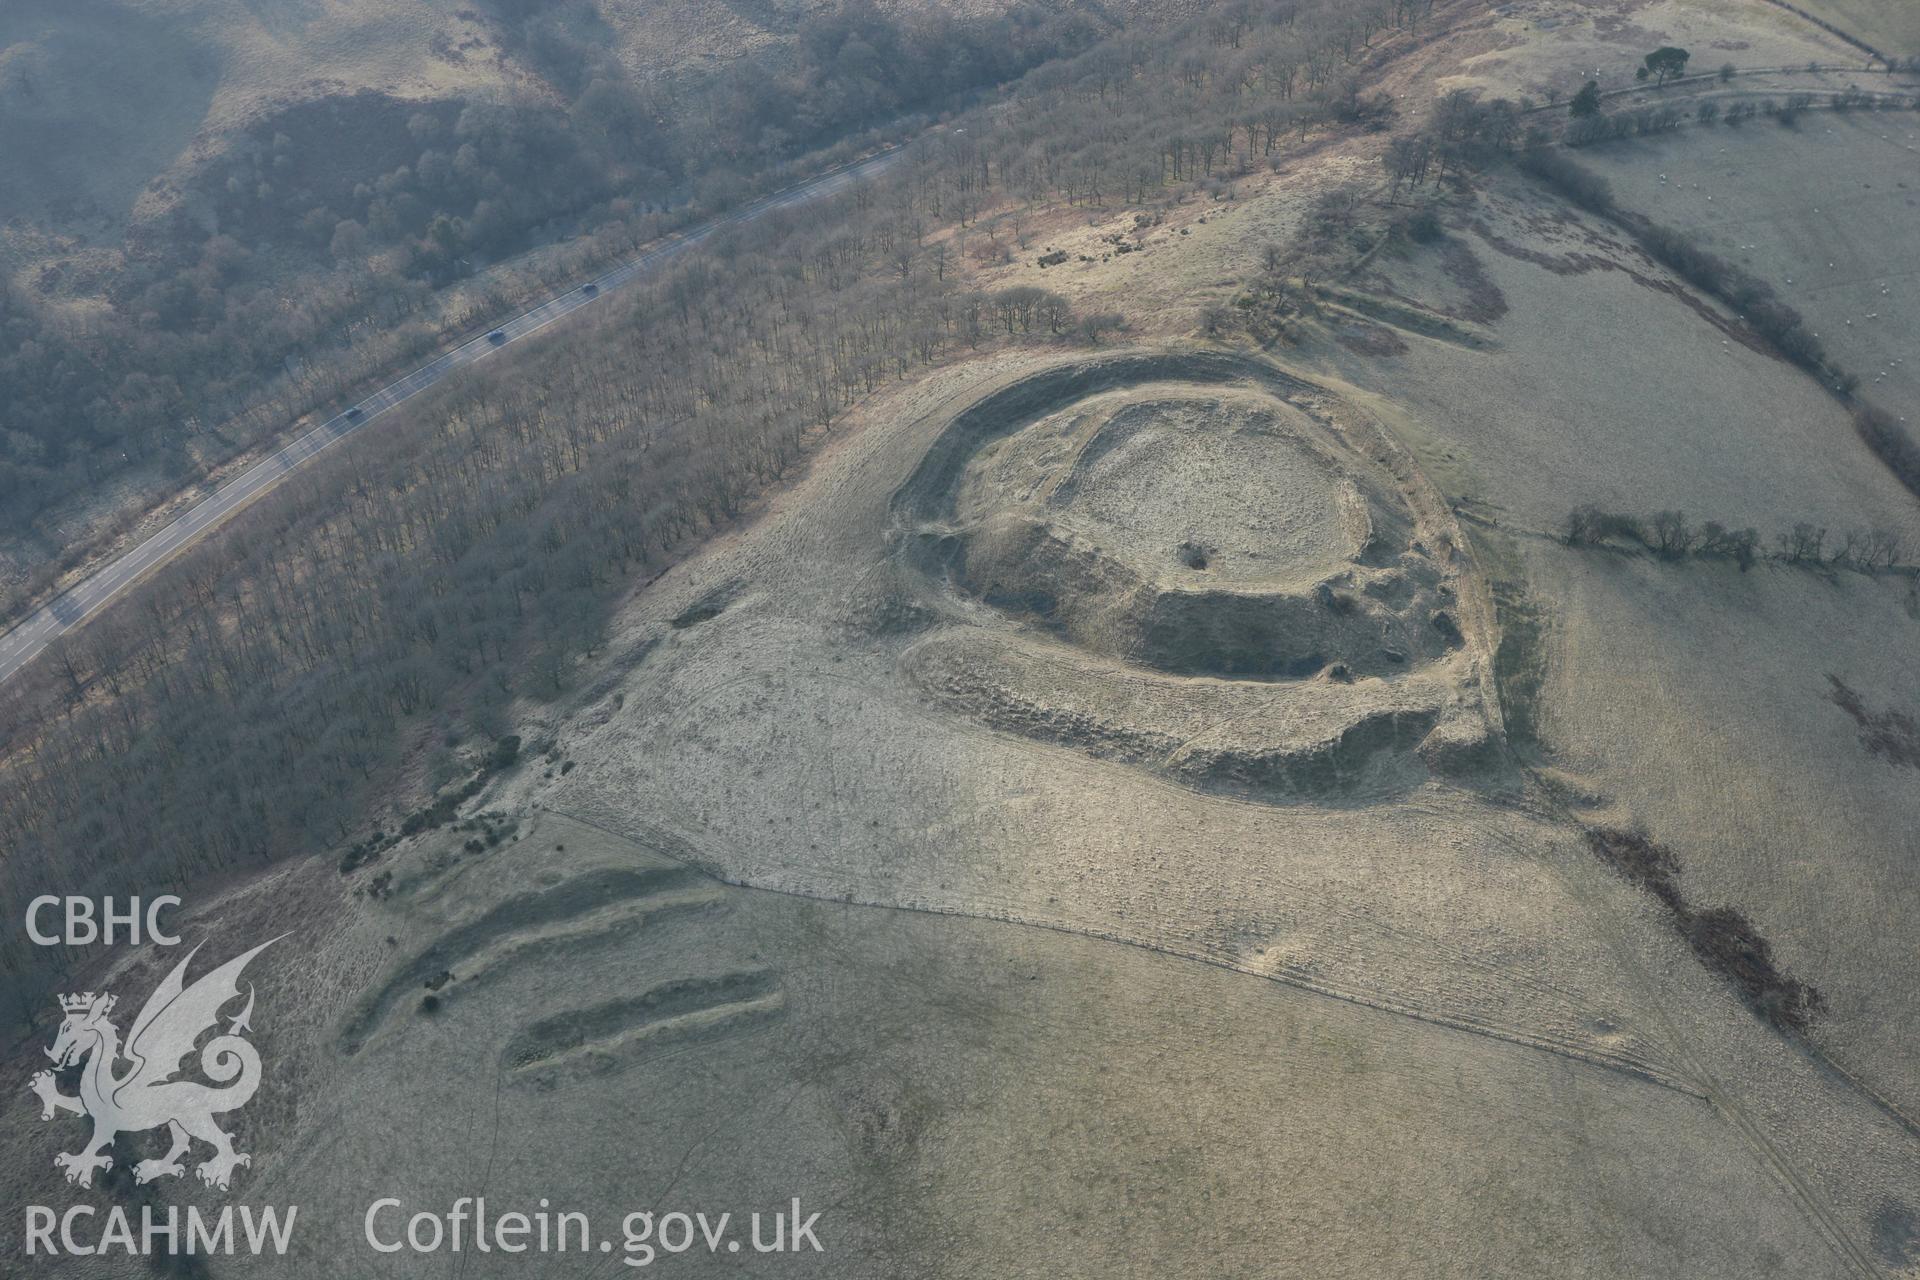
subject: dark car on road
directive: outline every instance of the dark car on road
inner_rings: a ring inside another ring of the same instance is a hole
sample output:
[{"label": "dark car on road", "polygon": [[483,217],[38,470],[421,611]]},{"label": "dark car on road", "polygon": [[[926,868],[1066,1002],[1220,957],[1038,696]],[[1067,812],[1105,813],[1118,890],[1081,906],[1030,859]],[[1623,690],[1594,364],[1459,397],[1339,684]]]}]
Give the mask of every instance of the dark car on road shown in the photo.
[{"label": "dark car on road", "polygon": [[590,298],[597,296],[599,289],[598,285],[593,283],[589,283],[582,286],[581,292],[585,296]]}]

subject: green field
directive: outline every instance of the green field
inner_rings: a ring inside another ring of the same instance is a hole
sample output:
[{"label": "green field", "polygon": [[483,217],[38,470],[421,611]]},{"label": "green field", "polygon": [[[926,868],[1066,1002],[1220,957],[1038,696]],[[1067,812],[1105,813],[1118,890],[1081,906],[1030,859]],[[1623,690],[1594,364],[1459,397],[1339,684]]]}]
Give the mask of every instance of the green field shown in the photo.
[{"label": "green field", "polygon": [[1798,0],[1799,7],[1891,56],[1904,57],[1920,54],[1920,5],[1907,0]]}]

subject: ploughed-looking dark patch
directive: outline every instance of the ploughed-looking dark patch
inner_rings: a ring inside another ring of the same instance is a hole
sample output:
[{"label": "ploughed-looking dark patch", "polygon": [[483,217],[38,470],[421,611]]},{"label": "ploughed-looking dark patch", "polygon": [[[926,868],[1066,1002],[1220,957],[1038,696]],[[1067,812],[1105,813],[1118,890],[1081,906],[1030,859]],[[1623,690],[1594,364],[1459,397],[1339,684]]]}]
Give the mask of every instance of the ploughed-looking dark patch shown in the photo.
[{"label": "ploughed-looking dark patch", "polygon": [[1920,725],[1913,716],[1889,709],[1878,712],[1869,711],[1859,693],[1829,672],[1829,699],[1852,717],[1859,727],[1861,745],[1869,752],[1894,764],[1920,769]]},{"label": "ploughed-looking dark patch", "polygon": [[1734,987],[1751,1010],[1779,1030],[1805,1034],[1824,1005],[1820,992],[1779,970],[1768,942],[1739,910],[1729,907],[1695,908],[1686,901],[1678,883],[1680,861],[1673,851],[1636,832],[1613,829],[1593,829],[1585,834],[1594,853],[1631,883],[1652,893],[1667,907],[1671,922],[1702,963]]}]

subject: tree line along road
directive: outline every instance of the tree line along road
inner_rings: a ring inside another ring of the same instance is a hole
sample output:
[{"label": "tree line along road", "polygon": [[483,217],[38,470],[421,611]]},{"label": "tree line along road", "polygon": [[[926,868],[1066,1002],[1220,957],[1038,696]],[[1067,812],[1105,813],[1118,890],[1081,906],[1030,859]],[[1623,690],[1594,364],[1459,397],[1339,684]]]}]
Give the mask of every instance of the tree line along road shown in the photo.
[{"label": "tree line along road", "polygon": [[150,572],[172,559],[210,530],[338,442],[362,430],[388,412],[462,368],[475,363],[618,290],[727,227],[754,220],[770,212],[816,201],[882,173],[902,154],[895,148],[858,162],[842,166],[703,223],[439,355],[257,461],[140,543],[94,570],[0,635],[0,682],[11,678],[59,637],[76,628]]}]

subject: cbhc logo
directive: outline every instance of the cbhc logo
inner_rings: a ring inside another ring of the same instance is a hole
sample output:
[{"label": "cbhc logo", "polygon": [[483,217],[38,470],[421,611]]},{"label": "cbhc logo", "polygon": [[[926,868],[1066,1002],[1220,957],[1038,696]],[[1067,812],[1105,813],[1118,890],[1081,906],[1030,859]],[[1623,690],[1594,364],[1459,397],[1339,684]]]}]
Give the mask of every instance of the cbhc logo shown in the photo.
[{"label": "cbhc logo", "polygon": [[[65,945],[80,946],[101,942],[111,945],[116,941],[116,930],[124,927],[124,935],[119,940],[136,945],[141,942],[143,922],[146,937],[157,945],[170,946],[179,943],[179,937],[162,932],[158,916],[164,907],[180,905],[182,899],[172,895],[163,895],[148,900],[143,915],[141,899],[137,896],[128,899],[124,910],[116,911],[114,897],[101,898],[97,915],[95,900],[85,897],[42,895],[31,900],[26,916],[27,933],[34,943],[43,946]],[[64,933],[51,934],[42,932],[39,921],[48,908],[63,908]]]}]

